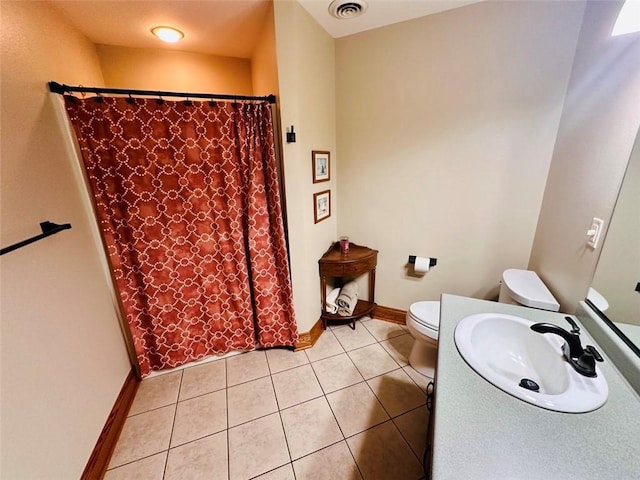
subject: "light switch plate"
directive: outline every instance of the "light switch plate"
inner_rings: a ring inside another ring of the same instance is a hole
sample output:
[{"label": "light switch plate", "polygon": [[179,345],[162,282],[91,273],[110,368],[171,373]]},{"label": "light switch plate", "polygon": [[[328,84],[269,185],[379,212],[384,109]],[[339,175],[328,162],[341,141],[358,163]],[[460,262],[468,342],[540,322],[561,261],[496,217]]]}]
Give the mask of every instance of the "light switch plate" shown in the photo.
[{"label": "light switch plate", "polygon": [[592,248],[595,249],[597,246],[603,229],[604,221],[596,217],[592,218],[592,223],[587,232],[587,245]]}]

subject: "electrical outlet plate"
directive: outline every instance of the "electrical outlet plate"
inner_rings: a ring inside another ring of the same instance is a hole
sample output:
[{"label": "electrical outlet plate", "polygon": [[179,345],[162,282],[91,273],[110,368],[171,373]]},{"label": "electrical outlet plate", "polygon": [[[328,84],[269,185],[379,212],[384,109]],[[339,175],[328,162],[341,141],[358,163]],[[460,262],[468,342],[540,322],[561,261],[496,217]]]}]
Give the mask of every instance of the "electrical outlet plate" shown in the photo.
[{"label": "electrical outlet plate", "polygon": [[604,221],[596,217],[592,218],[592,223],[587,232],[587,245],[592,248],[595,249],[597,246],[603,229]]}]

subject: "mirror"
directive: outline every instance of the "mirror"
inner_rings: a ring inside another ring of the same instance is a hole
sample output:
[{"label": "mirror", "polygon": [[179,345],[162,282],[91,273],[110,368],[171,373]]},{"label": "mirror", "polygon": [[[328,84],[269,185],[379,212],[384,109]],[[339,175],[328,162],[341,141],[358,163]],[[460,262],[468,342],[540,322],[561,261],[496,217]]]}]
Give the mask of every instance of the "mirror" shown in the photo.
[{"label": "mirror", "polygon": [[597,266],[591,288],[587,297],[587,302],[636,354],[640,357],[640,146],[640,130],[634,145]]}]

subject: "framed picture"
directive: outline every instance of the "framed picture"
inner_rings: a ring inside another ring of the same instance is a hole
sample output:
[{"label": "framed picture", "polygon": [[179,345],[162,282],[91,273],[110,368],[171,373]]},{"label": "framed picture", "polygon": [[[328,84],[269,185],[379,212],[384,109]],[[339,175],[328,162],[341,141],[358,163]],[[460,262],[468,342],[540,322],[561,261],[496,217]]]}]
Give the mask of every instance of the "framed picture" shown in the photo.
[{"label": "framed picture", "polygon": [[318,183],[328,181],[330,180],[330,152],[326,151],[312,151],[313,183]]},{"label": "framed picture", "polygon": [[331,213],[331,209],[330,190],[319,192],[314,194],[314,223],[317,223],[330,217]]}]

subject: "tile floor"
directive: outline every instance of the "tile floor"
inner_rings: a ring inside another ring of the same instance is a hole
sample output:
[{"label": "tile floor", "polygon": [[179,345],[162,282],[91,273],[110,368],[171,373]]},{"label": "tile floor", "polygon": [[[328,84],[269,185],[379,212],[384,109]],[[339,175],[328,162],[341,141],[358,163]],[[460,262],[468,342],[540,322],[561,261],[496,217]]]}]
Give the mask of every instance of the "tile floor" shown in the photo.
[{"label": "tile floor", "polygon": [[135,479],[140,480],[208,479],[217,480],[302,480],[306,479],[323,480],[417,480],[423,478],[422,457],[425,444],[427,417],[424,392],[429,379],[415,372],[408,364],[407,359],[413,341],[405,327],[375,319],[362,318],[354,331],[346,325],[328,328],[313,348],[298,352],[282,349],[273,349],[249,352],[145,379],[141,384],[110,463],[105,480]]}]

